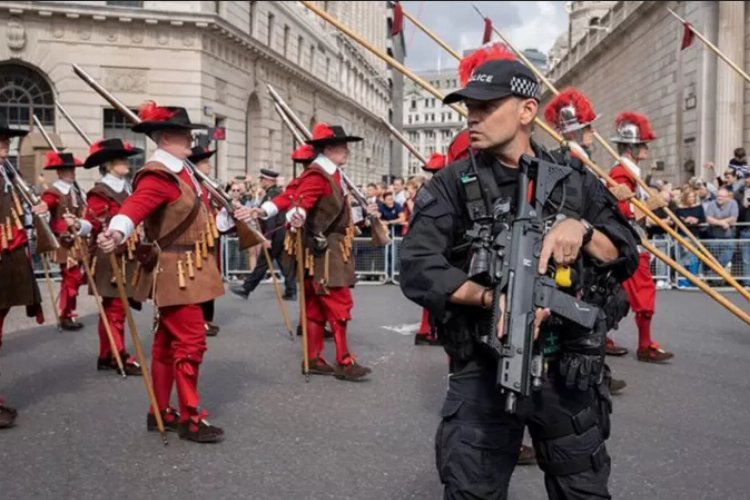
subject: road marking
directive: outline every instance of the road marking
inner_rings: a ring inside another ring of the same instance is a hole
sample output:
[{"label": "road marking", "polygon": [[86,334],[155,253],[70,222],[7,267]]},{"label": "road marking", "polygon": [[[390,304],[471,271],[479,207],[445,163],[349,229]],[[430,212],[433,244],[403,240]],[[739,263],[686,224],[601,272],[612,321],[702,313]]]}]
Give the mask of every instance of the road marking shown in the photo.
[{"label": "road marking", "polygon": [[420,323],[407,324],[393,325],[383,325],[382,328],[392,331],[405,336],[415,334],[421,324]]}]

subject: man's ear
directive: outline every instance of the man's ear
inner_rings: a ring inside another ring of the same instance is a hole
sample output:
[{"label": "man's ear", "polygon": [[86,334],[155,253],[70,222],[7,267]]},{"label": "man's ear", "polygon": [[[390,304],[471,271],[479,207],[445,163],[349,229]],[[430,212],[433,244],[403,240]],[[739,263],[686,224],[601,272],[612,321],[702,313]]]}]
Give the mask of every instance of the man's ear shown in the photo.
[{"label": "man's ear", "polygon": [[528,125],[532,123],[537,114],[539,103],[534,99],[525,99],[520,103],[521,111],[520,117],[522,125]]}]

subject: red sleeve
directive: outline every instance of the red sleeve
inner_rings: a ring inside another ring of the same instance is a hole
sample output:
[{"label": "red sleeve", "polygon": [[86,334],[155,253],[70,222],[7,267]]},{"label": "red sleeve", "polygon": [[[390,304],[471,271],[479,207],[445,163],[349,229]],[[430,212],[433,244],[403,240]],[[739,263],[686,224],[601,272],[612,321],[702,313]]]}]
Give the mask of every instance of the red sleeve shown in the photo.
[{"label": "red sleeve", "polygon": [[[48,206],[50,213],[53,213],[59,204],[59,196],[55,193],[49,190],[42,193],[42,199]],[[62,218],[56,218],[51,216],[50,221],[50,227],[54,233],[61,234],[67,231],[67,225]]]},{"label": "red sleeve", "polygon": [[[610,171],[610,176],[615,183],[627,185],[633,192],[635,188],[635,182],[630,175],[626,168],[621,165],[618,165]],[[629,200],[623,200],[618,202],[618,207],[623,216],[629,219],[635,218]]]},{"label": "red sleeve", "polygon": [[47,204],[50,211],[52,211],[57,207],[58,201],[58,196],[51,191],[47,190],[42,195],[42,201]]},{"label": "red sleeve", "polygon": [[271,200],[278,208],[280,212],[285,211],[295,205],[299,206],[307,212],[315,206],[319,199],[332,194],[330,184],[324,176],[314,170],[308,170],[301,176],[293,181],[283,193]]},{"label": "red sleeve", "polygon": [[178,185],[164,174],[153,172],[145,172],[140,175],[133,194],[128,197],[117,214],[127,216],[136,227],[150,214],[164,204],[173,202],[179,198],[181,193]]},{"label": "red sleeve", "polygon": [[112,217],[117,214],[119,210],[119,206],[114,202],[97,194],[89,193],[87,197],[87,209],[85,213],[85,219],[92,224],[92,230],[93,234],[98,234],[101,230],[104,221]]}]

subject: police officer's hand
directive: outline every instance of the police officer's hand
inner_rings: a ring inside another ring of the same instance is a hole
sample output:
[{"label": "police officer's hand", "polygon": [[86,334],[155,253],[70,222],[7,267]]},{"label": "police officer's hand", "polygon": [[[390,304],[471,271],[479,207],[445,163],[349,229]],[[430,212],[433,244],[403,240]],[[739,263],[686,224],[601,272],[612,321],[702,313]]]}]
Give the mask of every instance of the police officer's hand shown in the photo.
[{"label": "police officer's hand", "polygon": [[[540,328],[543,323],[552,314],[549,308],[540,308],[535,311],[534,332],[534,341],[538,338],[540,332]],[[499,318],[497,326],[498,338],[502,339],[505,335],[504,328],[505,328],[504,311],[506,303],[506,295],[502,294],[498,301],[499,312]]]},{"label": "police officer's hand", "polygon": [[559,265],[565,266],[573,264],[577,258],[581,248],[586,229],[583,223],[575,219],[567,218],[555,224],[549,232],[545,235],[539,261],[538,272],[541,274],[546,274],[550,257],[554,258],[554,262]]},{"label": "police officer's hand", "polygon": [[99,247],[102,251],[106,253],[110,253],[114,251],[122,242],[124,238],[124,235],[118,231],[112,230],[107,229],[99,234],[97,241]]}]

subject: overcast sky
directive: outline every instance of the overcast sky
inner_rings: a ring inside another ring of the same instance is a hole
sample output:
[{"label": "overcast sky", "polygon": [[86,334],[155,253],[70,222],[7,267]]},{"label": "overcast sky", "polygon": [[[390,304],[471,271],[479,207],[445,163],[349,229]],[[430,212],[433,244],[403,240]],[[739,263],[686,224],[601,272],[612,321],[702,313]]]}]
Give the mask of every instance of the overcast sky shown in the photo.
[{"label": "overcast sky", "polygon": [[[519,49],[534,48],[546,53],[559,35],[567,30],[568,16],[564,9],[565,2],[541,1],[448,1],[437,1],[422,0],[401,2],[404,9],[460,53],[465,49],[474,48],[481,44],[483,31],[483,20],[472,7],[473,2],[488,17],[492,19],[494,26]],[[407,49],[407,57],[406,62],[409,68],[417,70],[437,69],[439,56],[442,68],[457,66],[455,59],[405,19],[405,41]]]}]

